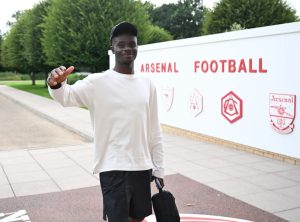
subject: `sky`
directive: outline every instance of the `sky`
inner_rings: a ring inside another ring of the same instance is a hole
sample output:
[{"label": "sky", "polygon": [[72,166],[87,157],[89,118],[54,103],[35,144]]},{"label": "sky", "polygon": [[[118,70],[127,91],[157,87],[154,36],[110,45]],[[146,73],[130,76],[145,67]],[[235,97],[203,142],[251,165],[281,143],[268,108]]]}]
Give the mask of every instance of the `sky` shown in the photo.
[{"label": "sky", "polygon": [[[20,10],[30,9],[31,8],[36,4],[40,2],[40,0],[0,0],[0,29],[2,34],[6,32],[8,29],[7,24],[6,26],[7,21],[11,20],[12,15],[17,11]],[[286,0],[288,4],[289,4],[294,8],[296,9],[298,17],[299,15],[300,17],[300,1],[298,0]],[[147,0],[158,6],[159,6],[165,3],[166,4],[171,3],[175,3],[179,0]],[[217,2],[220,0],[203,0],[204,7],[205,6],[211,8],[214,6],[215,2]],[[141,0],[144,1],[146,0]]]}]

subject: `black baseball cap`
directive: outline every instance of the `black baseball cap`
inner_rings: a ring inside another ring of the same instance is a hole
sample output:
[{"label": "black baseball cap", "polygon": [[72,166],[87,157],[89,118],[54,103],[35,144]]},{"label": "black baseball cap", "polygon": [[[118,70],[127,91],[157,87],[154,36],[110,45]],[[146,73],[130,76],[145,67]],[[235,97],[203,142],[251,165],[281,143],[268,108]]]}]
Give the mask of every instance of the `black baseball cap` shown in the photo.
[{"label": "black baseball cap", "polygon": [[125,22],[122,22],[113,27],[110,34],[110,41],[111,43],[113,38],[123,34],[129,34],[133,36],[137,36],[138,32],[136,27],[132,24],[124,21]]}]

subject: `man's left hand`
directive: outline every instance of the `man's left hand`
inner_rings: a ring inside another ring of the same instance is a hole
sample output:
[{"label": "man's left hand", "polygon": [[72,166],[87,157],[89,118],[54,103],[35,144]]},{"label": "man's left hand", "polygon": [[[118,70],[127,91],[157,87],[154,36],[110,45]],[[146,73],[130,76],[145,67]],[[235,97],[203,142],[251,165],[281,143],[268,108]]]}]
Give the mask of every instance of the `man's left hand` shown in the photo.
[{"label": "man's left hand", "polygon": [[163,178],[159,178],[154,176],[152,176],[151,181],[152,182],[156,179],[158,179],[163,189],[164,185],[164,179]]}]

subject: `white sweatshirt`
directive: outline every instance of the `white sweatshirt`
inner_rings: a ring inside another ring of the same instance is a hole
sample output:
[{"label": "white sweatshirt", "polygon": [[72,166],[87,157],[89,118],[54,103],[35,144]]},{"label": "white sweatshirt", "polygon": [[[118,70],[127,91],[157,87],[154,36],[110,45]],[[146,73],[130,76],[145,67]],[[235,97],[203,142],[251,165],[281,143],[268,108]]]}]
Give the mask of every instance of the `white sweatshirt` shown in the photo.
[{"label": "white sweatshirt", "polygon": [[132,171],[153,169],[153,175],[157,177],[163,178],[164,174],[164,163],[162,141],[162,135],[158,118],[156,89],[150,79],[144,76],[136,74],[129,75],[116,72],[111,69],[103,73],[91,74],[84,79],[78,81],[73,85],[69,85],[64,82],[59,89],[54,89],[48,88],[51,96],[63,106],[84,106],[89,109],[94,133],[94,159],[93,172],[96,173],[113,170],[119,170]]}]

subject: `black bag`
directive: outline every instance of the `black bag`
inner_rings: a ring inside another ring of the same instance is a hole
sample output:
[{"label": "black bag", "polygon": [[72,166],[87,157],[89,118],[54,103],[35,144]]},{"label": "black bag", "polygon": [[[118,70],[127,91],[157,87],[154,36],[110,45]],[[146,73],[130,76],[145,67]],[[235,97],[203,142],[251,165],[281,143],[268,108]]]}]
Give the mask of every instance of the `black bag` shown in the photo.
[{"label": "black bag", "polygon": [[153,207],[157,222],[180,222],[180,218],[178,210],[176,205],[174,196],[168,191],[163,190],[161,185],[160,184],[158,179],[154,179],[157,187],[159,191],[159,193],[154,194],[152,197],[152,201]]}]

